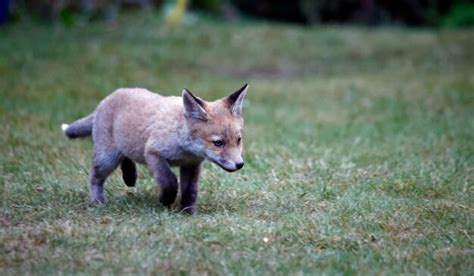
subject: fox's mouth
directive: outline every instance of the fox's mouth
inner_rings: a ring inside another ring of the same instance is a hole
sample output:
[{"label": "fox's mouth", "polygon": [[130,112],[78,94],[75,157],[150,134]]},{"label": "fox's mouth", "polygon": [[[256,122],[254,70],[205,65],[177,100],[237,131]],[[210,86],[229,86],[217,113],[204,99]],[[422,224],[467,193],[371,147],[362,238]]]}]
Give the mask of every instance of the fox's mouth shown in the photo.
[{"label": "fox's mouth", "polygon": [[217,162],[213,162],[223,169],[228,172],[234,172],[238,170],[237,168],[232,169],[224,166],[221,164]]},{"label": "fox's mouth", "polygon": [[240,169],[235,168],[237,169],[229,169],[222,166],[220,166],[221,168],[228,172],[234,172],[238,170]]},{"label": "fox's mouth", "polygon": [[234,164],[233,168],[228,167],[223,164],[230,164],[230,162],[224,160],[220,161],[218,161],[212,160],[212,162],[216,164],[223,169],[228,172],[234,172],[239,170],[241,168],[237,168]]}]

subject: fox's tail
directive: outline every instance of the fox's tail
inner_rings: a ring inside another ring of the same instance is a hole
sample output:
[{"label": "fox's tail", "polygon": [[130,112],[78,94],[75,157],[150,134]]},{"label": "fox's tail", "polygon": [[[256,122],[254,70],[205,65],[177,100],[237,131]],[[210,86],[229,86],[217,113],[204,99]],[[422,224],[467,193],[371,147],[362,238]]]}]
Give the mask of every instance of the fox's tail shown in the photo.
[{"label": "fox's tail", "polygon": [[92,113],[87,116],[77,120],[70,124],[71,125],[66,124],[62,124],[61,127],[62,130],[65,135],[70,138],[76,138],[90,136],[92,135],[94,113]]}]

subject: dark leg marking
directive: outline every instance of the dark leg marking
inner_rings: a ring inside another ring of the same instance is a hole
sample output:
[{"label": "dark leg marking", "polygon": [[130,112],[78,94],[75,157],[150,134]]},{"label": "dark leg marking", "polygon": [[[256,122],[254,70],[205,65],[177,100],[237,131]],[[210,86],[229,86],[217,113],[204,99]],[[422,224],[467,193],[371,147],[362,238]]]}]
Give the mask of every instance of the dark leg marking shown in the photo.
[{"label": "dark leg marking", "polygon": [[155,180],[160,186],[161,190],[159,200],[164,206],[169,207],[173,204],[176,198],[178,189],[178,185],[177,178],[171,170],[167,161],[160,157],[153,154],[146,155],[146,160]]},{"label": "dark leg marking", "polygon": [[122,177],[122,178],[126,185],[130,187],[134,187],[136,183],[137,177],[137,172],[135,163],[130,159],[126,157],[124,157],[121,163]]},{"label": "dark leg marking", "polygon": [[201,168],[201,164],[192,165],[184,166],[180,167],[180,174],[181,196],[181,212],[192,214],[196,212],[197,208],[197,204],[198,186]]}]

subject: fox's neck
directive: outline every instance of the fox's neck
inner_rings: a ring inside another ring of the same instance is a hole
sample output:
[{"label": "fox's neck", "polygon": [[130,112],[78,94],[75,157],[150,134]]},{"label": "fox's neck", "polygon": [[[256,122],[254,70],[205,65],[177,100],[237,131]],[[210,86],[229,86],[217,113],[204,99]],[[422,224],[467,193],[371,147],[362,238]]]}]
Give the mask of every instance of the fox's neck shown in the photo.
[{"label": "fox's neck", "polygon": [[194,155],[197,157],[204,159],[205,157],[203,154],[203,149],[201,143],[194,138],[185,121],[180,126],[179,131],[178,129],[179,137],[177,140],[178,144],[181,149],[182,150],[186,152]]}]

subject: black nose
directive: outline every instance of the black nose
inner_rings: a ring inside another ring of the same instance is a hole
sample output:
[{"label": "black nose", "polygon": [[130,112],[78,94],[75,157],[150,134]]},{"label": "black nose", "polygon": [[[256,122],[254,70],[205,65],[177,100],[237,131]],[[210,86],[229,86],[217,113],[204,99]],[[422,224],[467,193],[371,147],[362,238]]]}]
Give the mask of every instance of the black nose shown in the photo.
[{"label": "black nose", "polygon": [[239,162],[241,163],[236,163],[236,165],[237,169],[241,169],[244,165],[244,162]]}]

